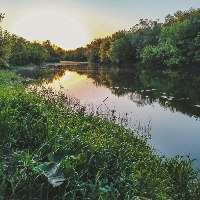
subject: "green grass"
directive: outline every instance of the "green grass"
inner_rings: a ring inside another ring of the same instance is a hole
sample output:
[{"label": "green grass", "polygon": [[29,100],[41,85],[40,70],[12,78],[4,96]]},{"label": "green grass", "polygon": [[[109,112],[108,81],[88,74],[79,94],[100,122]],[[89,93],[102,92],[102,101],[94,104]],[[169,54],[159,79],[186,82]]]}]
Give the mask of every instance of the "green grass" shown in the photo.
[{"label": "green grass", "polygon": [[[15,82],[20,80],[20,77],[18,75],[7,70],[0,70],[0,85],[2,85],[14,84]],[[0,86],[2,87],[4,86]]]},{"label": "green grass", "polygon": [[43,90],[40,96],[34,92],[26,92],[24,86],[16,82],[19,77],[7,71],[0,71],[0,92],[0,161],[1,165],[0,170],[0,199],[114,199],[156,199],[160,200],[165,199],[200,199],[200,186],[198,176],[198,172],[192,168],[192,160],[185,161],[178,157],[171,159],[166,159],[157,155],[155,151],[148,146],[146,139],[125,128],[107,120],[93,115],[86,115],[81,108],[72,110],[72,105],[75,104],[71,99],[61,93],[55,93],[51,90]]}]

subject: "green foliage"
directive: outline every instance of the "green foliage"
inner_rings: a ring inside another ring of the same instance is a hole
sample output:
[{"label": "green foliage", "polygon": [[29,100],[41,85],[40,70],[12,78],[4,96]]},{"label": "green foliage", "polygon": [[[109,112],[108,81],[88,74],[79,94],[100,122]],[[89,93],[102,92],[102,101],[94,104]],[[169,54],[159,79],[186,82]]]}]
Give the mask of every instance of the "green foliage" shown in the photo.
[{"label": "green foliage", "polygon": [[1,29],[0,30],[0,68],[3,68],[13,66],[23,66],[33,64],[40,65],[48,61],[49,62],[59,62],[60,60],[64,60],[65,55],[65,51],[55,45],[51,45],[50,41],[43,42],[42,44],[36,41],[32,42],[28,41],[25,39],[16,35],[12,35],[8,32]]},{"label": "green foliage", "polygon": [[79,48],[75,49],[77,50],[72,50],[66,51],[65,55],[64,60],[69,61],[74,61],[83,62],[87,61],[86,52],[86,48],[81,47]]},{"label": "green foliage", "polygon": [[125,30],[120,30],[122,31],[115,32],[114,35],[113,33],[111,37],[109,37],[111,41],[114,41],[121,38],[125,37],[127,33]]},{"label": "green foliage", "polygon": [[111,61],[111,62],[115,62],[124,61],[125,59],[126,53],[127,55],[127,49],[128,51],[126,40],[123,38],[119,38],[121,39],[118,39],[111,43],[111,46],[107,54]]},{"label": "green foliage", "polygon": [[161,28],[160,26],[154,26],[156,27],[146,29],[142,31],[139,31],[133,34],[131,41],[132,49],[134,49],[135,53],[135,57],[138,59],[140,58],[140,54],[143,48],[147,46],[148,45],[157,45],[160,36]]},{"label": "green foliage", "polygon": [[99,51],[101,59],[101,63],[102,62],[108,63],[110,60],[107,53],[108,53],[108,51],[110,48],[111,43],[110,40],[105,40],[101,43],[100,47],[100,51]]},{"label": "green foliage", "polygon": [[169,66],[174,64],[179,65],[183,63],[187,63],[187,59],[184,55],[187,50],[187,47],[185,43],[186,36],[186,32],[188,27],[188,23],[190,23],[186,20],[183,22],[178,22],[166,27],[162,28],[161,33],[159,44],[157,47],[157,53],[162,57],[158,57],[159,60],[160,58],[160,61]]},{"label": "green foliage", "polygon": [[150,29],[154,29],[153,28],[158,26],[158,22],[159,20],[154,21],[146,19],[140,19],[139,22],[139,24],[137,24],[131,28],[130,27],[130,32],[135,33],[139,33]]},{"label": "green foliage", "polygon": [[48,53],[48,57],[46,58],[47,62],[59,62],[60,60],[64,60],[65,55],[65,51],[62,48],[58,47],[55,45],[54,44],[52,45],[50,40],[47,40],[42,42],[42,47],[44,47]]},{"label": "green foliage", "polygon": [[[51,44],[50,40],[44,41],[41,45],[38,41],[30,42],[23,38],[13,34],[12,35],[7,31],[3,31],[1,27],[0,28],[0,68],[3,68],[12,66],[23,66],[33,64],[39,65],[45,63],[46,61],[51,62],[59,62],[60,60],[64,60],[65,55],[65,51],[61,48]],[[4,18],[4,14],[0,13],[0,23],[3,18]]]},{"label": "green foliage", "polygon": [[18,81],[20,81],[20,77],[14,73],[11,72],[7,70],[0,70],[0,85],[4,85],[13,84],[13,82]]},{"label": "green foliage", "polygon": [[85,54],[87,58],[88,61],[93,63],[101,61],[100,60],[100,55],[99,50],[100,52],[100,46],[103,40],[104,39],[98,38],[100,39],[96,39],[89,44],[87,46],[86,54]]},{"label": "green foliage", "polygon": [[3,31],[0,27],[0,68],[4,67],[2,68],[4,68],[9,66],[8,59],[9,61],[9,57],[11,53],[11,46],[10,37],[11,37],[9,33],[7,31]]},{"label": "green foliage", "polygon": [[11,49],[11,54],[9,58],[9,63],[14,66],[22,66],[29,65],[30,63],[39,65],[43,63],[47,60],[47,58],[49,55],[47,50],[38,43],[36,42],[30,43],[30,42],[25,40],[24,38],[16,36],[17,35],[12,35],[11,38],[11,44],[12,42]]},{"label": "green foliage", "polygon": [[165,44],[160,44],[156,46],[152,46],[150,45],[145,47],[141,52],[141,57],[143,60],[143,62],[150,63],[164,64],[168,66],[176,65],[180,65],[182,63],[186,62],[186,58],[183,56],[181,51],[175,46],[171,45],[171,44],[166,42]]},{"label": "green foliage", "polygon": [[[74,110],[76,106],[69,103],[73,100],[61,93],[56,93],[51,90],[44,89],[38,94],[31,90],[26,92],[24,86],[13,82],[5,85],[5,81],[0,84],[0,134],[1,138],[0,159],[1,166],[0,175],[0,198],[5,199],[182,199],[199,199],[200,184],[198,178],[198,172],[192,168],[192,160],[184,161],[177,157],[169,160],[158,156],[155,151],[148,147],[146,139],[125,128],[105,119],[92,115],[86,115],[80,107]],[[8,71],[2,71],[1,78],[4,74],[8,77]]]},{"label": "green foliage", "polygon": [[162,27],[160,36],[158,44],[153,46],[148,45],[143,48],[140,55],[143,61],[147,63],[151,63],[155,62],[159,64],[163,64],[169,66],[174,66],[191,63],[197,63],[199,60],[198,52],[199,52],[198,36],[200,25],[200,21],[199,10],[195,11],[190,9],[190,12],[184,12],[178,11],[180,12],[175,13],[175,17],[167,16],[168,18],[166,24]]},{"label": "green foliage", "polygon": [[[0,30],[0,47],[1,45],[0,52],[0,67],[3,68],[11,66],[26,66],[24,65],[34,64],[38,65],[42,64],[47,61],[50,55],[48,51],[48,49],[37,42],[32,42],[32,43],[21,37],[15,35],[11,35],[9,32]],[[57,54],[57,58],[61,58]],[[52,51],[56,52],[55,50]]]},{"label": "green foliage", "polygon": [[195,18],[199,18],[200,16],[200,9],[189,8],[191,9],[184,11],[178,10],[175,14],[174,12],[174,16],[173,16],[169,14],[165,17],[165,24],[164,22],[163,26],[167,26],[173,24],[173,23],[178,21],[181,22],[187,19],[191,20],[191,19]]},{"label": "green foliage", "polygon": [[132,53],[131,44],[130,40],[131,36],[132,35],[128,34],[123,37],[119,39],[117,39],[112,42],[111,43],[110,48],[107,53],[107,56],[110,58],[111,62],[121,62],[119,61],[126,62],[131,61],[131,59],[135,57],[134,56]]},{"label": "green foliage", "polygon": [[143,62],[147,63],[149,62],[158,61],[160,61],[156,59],[157,54],[156,49],[156,47],[151,45],[148,45],[144,47],[141,52],[140,57],[142,58]]},{"label": "green foliage", "polygon": [[[168,14],[165,18],[165,23],[158,23],[158,20],[140,19],[138,24],[134,26],[128,31],[123,30],[116,32],[110,36],[103,38],[94,39],[91,43],[86,45],[86,47],[81,47],[74,50],[65,51],[61,48],[51,44],[51,40],[43,41],[42,44],[35,42],[32,43],[24,39],[14,35],[11,35],[7,32],[1,32],[0,45],[1,45],[0,54],[0,67],[7,67],[10,65],[20,65],[20,66],[32,64],[40,65],[45,62],[58,62],[62,60],[75,61],[88,61],[92,63],[101,62],[105,63],[114,62],[122,62],[126,63],[142,61],[146,63],[155,63],[156,65],[175,66],[180,66],[184,64],[198,64],[200,59],[199,53],[200,53],[199,39],[198,38],[200,26],[200,9],[191,9],[183,12],[179,10],[173,15]],[[2,19],[4,15],[0,15]]]}]

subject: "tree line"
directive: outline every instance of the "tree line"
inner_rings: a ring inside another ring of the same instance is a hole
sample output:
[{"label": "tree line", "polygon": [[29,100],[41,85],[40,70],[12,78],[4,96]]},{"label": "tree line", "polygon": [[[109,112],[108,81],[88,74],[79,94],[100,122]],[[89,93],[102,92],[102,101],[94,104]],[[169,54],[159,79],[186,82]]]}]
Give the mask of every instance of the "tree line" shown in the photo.
[{"label": "tree line", "polygon": [[23,66],[31,64],[39,65],[43,63],[50,62],[59,62],[59,61],[64,59],[65,51],[61,48],[51,44],[49,40],[41,42],[36,41],[30,42],[25,39],[14,34],[10,34],[7,30],[3,31],[1,27],[0,30],[0,67],[3,68],[13,66]]},{"label": "tree line", "polygon": [[[24,66],[32,64],[40,65],[47,62],[59,62],[60,60],[64,60],[65,54],[66,51],[59,47],[53,44],[52,45],[50,40],[42,41],[44,42],[35,41],[31,42],[22,37],[18,36],[14,34],[10,34],[7,30],[3,30],[1,26],[0,28],[0,68],[4,68],[12,66]],[[4,19],[4,14],[0,13],[0,22]]]},{"label": "tree line", "polygon": [[[132,63],[141,62],[149,64],[158,65],[175,66],[187,64],[197,64],[200,60],[200,9],[192,9],[192,8],[184,12],[178,11],[172,15],[166,15],[164,23],[159,23],[159,20],[155,20],[141,19],[138,24],[132,27],[129,31],[121,30],[111,35],[104,38],[96,38],[91,43],[86,45],[86,47],[81,47],[74,50],[66,51],[50,42],[49,40],[41,42],[36,41],[30,42],[23,38],[5,31],[0,28],[0,67],[10,66],[22,66],[32,64],[39,65],[46,62],[59,62],[60,60],[81,61],[88,61],[92,63],[102,62],[103,63]],[[0,14],[0,21],[4,18],[4,14]]]},{"label": "tree line", "polygon": [[192,8],[184,12],[178,11],[172,15],[166,15],[164,23],[159,23],[159,20],[154,20],[142,19],[128,31],[123,30],[115,33],[108,37],[95,39],[84,48],[66,52],[68,60],[77,60],[93,62],[114,63],[118,62],[133,63],[140,61],[144,63],[171,66],[176,66],[186,64],[194,64],[199,63],[200,59],[200,9],[192,9]]}]

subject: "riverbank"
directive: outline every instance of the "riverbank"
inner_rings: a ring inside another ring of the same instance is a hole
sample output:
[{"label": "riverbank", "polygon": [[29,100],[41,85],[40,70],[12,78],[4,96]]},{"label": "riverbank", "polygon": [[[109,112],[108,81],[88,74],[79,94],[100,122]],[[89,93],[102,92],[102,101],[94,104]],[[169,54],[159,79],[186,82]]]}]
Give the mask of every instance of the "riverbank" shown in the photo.
[{"label": "riverbank", "polygon": [[27,93],[24,86],[18,82],[21,78],[11,72],[0,70],[0,134],[2,139],[1,143],[0,156],[1,167],[0,176],[0,198],[5,199],[119,199],[199,199],[200,195],[200,184],[198,178],[198,171],[192,168],[192,160],[185,161],[178,157],[169,160],[162,157],[158,156],[156,152],[147,145],[146,139],[129,130],[105,119],[92,115],[86,115],[83,108],[71,109],[70,98],[62,93],[54,93],[50,90],[41,91],[40,95],[36,94],[34,91]]},{"label": "riverbank", "polygon": [[63,65],[79,65],[88,64],[91,62],[83,62],[69,61],[60,61],[60,63],[58,64]]}]

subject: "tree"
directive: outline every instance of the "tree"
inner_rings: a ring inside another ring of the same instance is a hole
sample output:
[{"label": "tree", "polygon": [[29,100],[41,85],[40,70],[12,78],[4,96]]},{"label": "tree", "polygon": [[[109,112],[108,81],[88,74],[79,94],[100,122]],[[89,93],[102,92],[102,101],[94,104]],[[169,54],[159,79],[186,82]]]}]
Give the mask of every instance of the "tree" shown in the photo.
[{"label": "tree", "polygon": [[87,58],[85,54],[86,54],[86,48],[80,47],[81,48],[76,48],[78,49],[74,50],[73,54],[75,54],[73,56],[75,61],[83,62],[87,61]]},{"label": "tree", "polygon": [[111,62],[128,62],[135,58],[134,57],[134,56],[131,49],[131,44],[130,39],[131,35],[129,34],[128,33],[125,37],[118,39],[113,42],[111,42],[111,44],[110,48],[107,53],[107,56],[110,58]]},{"label": "tree", "polygon": [[52,45],[50,40],[47,40],[42,42],[42,46],[44,46],[48,52],[49,54],[49,56],[47,60],[49,62],[57,62],[61,61],[59,59],[59,54],[55,51],[54,47],[56,46],[54,45],[55,46]]},{"label": "tree", "polygon": [[137,33],[143,31],[147,29],[148,29],[152,28],[151,29],[158,25],[158,23],[159,19],[158,19],[154,21],[146,19],[140,19],[139,22],[139,24],[137,24],[131,28],[130,27],[130,31],[129,32],[133,33]]},{"label": "tree", "polygon": [[9,65],[9,63],[8,63],[11,52],[11,48],[10,37],[11,37],[9,33],[10,32],[5,31],[4,32],[0,26],[0,67],[8,67]]},{"label": "tree", "polygon": [[121,31],[116,32],[113,34],[112,35],[110,38],[111,43],[112,42],[118,39],[125,37],[125,36],[127,33],[127,31],[123,30],[119,30]]},{"label": "tree", "polygon": [[37,42],[35,41],[29,44],[29,54],[30,52],[29,56],[30,55],[29,59],[29,63],[33,63],[37,65],[39,65],[45,63],[49,57],[49,53],[46,48],[45,48],[40,44]]},{"label": "tree", "polygon": [[150,46],[149,45],[145,47],[144,48],[141,53],[141,57],[143,60],[143,62],[156,62],[164,64],[169,66],[176,65],[186,64],[189,61],[187,56],[188,48],[187,32],[188,28],[189,20],[184,20],[183,22],[179,21],[175,22],[168,26],[163,27],[161,31],[161,35],[160,36],[158,45]]},{"label": "tree", "polygon": [[86,55],[88,61],[93,63],[98,62],[100,62],[100,55],[99,50],[100,52],[100,46],[103,41],[103,39],[101,38],[97,38],[99,39],[96,39],[89,44],[85,46],[87,46]]},{"label": "tree", "polygon": [[53,48],[56,53],[56,58],[57,56],[56,61],[58,62],[62,60],[64,60],[65,56],[65,53],[66,51],[60,47],[59,47],[55,45],[53,45]]},{"label": "tree", "polygon": [[75,60],[74,55],[74,50],[69,50],[65,52],[64,60],[67,61],[74,61]]},{"label": "tree", "polygon": [[138,59],[140,58],[140,54],[143,48],[148,45],[157,45],[158,43],[161,32],[161,26],[159,25],[157,25],[152,28],[145,29],[145,30],[134,33],[133,34],[132,38],[131,39],[131,43],[133,51],[134,49],[135,54],[135,58]]},{"label": "tree", "polygon": [[0,21],[1,23],[4,17],[5,13],[3,14],[4,13],[0,13]]},{"label": "tree", "polygon": [[[5,31],[0,27],[0,67],[8,67],[9,63],[8,62],[11,50],[10,43],[10,36],[9,32]],[[3,19],[5,14],[0,13],[0,23]]]},{"label": "tree", "polygon": [[36,64],[38,65],[43,63],[48,59],[49,55],[49,54],[46,48],[36,41],[32,42],[32,43],[21,37],[17,36],[13,34],[11,37],[11,53],[9,59],[9,63],[14,66],[23,66],[31,64]]},{"label": "tree", "polygon": [[101,43],[100,48],[100,52],[99,50],[101,61],[101,62],[105,62],[106,63],[110,61],[110,60],[107,53],[108,53],[108,51],[110,48],[111,43],[109,39],[106,39]]},{"label": "tree", "polygon": [[22,38],[23,37],[19,37],[16,35],[12,35],[11,40],[11,54],[9,58],[9,63],[12,65],[23,66],[29,64],[29,60],[30,54],[26,39]]},{"label": "tree", "polygon": [[175,22],[176,21],[175,17],[169,14],[165,17],[165,25],[164,23],[165,27],[167,25],[169,25]]}]

